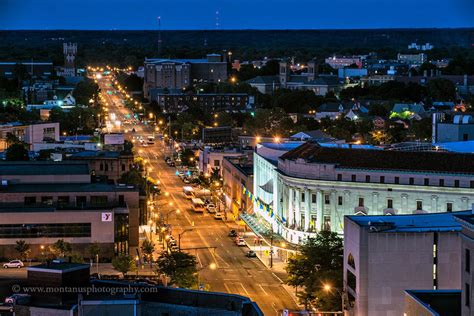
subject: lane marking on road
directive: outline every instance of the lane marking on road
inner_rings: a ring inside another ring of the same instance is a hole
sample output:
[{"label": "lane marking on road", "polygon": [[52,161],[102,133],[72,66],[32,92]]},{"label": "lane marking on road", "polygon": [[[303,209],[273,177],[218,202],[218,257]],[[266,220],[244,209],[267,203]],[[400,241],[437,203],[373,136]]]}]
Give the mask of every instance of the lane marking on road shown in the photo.
[{"label": "lane marking on road", "polygon": [[239,283],[240,285],[245,292],[248,297],[250,297],[250,295],[244,286],[240,281]]},{"label": "lane marking on road", "polygon": [[226,290],[228,293],[232,293],[230,289],[226,283],[224,281],[224,285],[226,289]]},{"label": "lane marking on road", "polygon": [[198,253],[196,253],[196,257],[199,264],[202,269],[203,265],[202,262]]},{"label": "lane marking on road", "polygon": [[267,296],[269,295],[262,286],[261,284],[257,285],[262,289],[263,293]]},{"label": "lane marking on road", "polygon": [[274,310],[277,314],[278,316],[278,311],[275,306],[275,304],[273,301],[271,305]]}]

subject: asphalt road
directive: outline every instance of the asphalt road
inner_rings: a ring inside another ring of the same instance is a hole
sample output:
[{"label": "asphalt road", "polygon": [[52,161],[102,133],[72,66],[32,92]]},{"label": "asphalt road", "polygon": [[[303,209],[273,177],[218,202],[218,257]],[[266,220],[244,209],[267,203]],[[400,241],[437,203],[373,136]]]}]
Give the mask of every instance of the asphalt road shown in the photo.
[{"label": "asphalt road", "polygon": [[[182,191],[184,184],[175,174],[176,169],[168,166],[163,159],[165,149],[162,142],[156,141],[155,145],[143,147],[135,143],[138,154],[148,161],[148,165],[152,168],[150,175],[160,181],[160,187],[163,192],[169,192],[169,197],[162,194],[160,199],[166,199],[160,203],[167,206],[170,201],[174,205],[163,211],[179,208],[181,213],[172,213],[169,217],[173,235],[177,239],[179,233],[187,229],[193,229],[182,235],[181,248],[197,256],[200,282],[206,284],[206,289],[211,291],[224,292],[246,296],[250,298],[257,303],[265,315],[276,315],[283,309],[297,309],[297,305],[281,284],[280,280],[256,258],[246,258],[245,253],[249,248],[236,246],[231,238],[227,236],[229,229],[227,225],[220,220],[216,220],[206,212],[201,214],[192,211],[190,202],[184,198]],[[106,101],[109,103],[109,113],[115,113],[117,117],[123,117],[131,112],[124,107],[119,107],[121,95],[107,94],[106,90],[111,90],[108,79],[104,78],[98,81]],[[153,127],[140,124],[135,126],[136,133],[128,133],[127,138],[140,135],[146,136],[152,133]],[[132,126],[122,126],[121,131],[127,129],[131,130]],[[210,265],[215,263],[216,269],[212,270]],[[118,131],[118,127],[114,127],[114,131]]]}]

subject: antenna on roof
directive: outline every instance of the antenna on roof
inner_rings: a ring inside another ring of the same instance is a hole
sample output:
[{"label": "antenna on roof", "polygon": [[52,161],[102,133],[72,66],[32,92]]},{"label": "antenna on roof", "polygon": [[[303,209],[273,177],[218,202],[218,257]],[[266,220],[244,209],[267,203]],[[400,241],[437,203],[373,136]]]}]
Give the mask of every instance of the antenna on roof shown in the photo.
[{"label": "antenna on roof", "polygon": [[158,23],[158,57],[162,56],[161,55],[162,44],[161,33],[161,16],[159,16],[157,17]]},{"label": "antenna on roof", "polygon": [[219,30],[219,11],[217,10],[215,14],[216,14],[216,22],[215,26],[216,30]]}]

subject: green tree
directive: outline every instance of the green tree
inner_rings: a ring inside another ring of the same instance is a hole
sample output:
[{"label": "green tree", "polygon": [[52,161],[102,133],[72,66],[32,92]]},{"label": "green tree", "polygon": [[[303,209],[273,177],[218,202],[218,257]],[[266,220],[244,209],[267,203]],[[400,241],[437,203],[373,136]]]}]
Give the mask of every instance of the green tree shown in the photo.
[{"label": "green tree", "polygon": [[331,287],[342,288],[342,268],[343,244],[342,240],[337,233],[328,231],[322,231],[314,238],[310,238],[302,245],[298,254],[289,259],[286,269],[288,276],[286,283],[301,289],[298,296],[302,304],[304,304],[306,309],[311,305],[322,310],[341,310],[341,301],[339,296],[328,293],[324,289],[324,284],[331,284]]},{"label": "green tree", "polygon": [[453,82],[447,79],[441,78],[433,79],[428,82],[428,92],[430,97],[434,100],[438,100],[442,101],[449,100],[455,100],[456,96],[456,88]]},{"label": "green tree", "polygon": [[170,282],[178,287],[185,288],[191,288],[196,286],[197,282],[197,271],[196,264],[197,262],[195,256],[184,252],[162,252],[162,253],[157,260],[157,272],[164,274],[170,278]]},{"label": "green tree", "polygon": [[95,260],[97,255],[100,255],[100,250],[101,250],[100,246],[96,241],[88,246],[88,250],[89,258],[91,258]]},{"label": "green tree", "polygon": [[70,254],[72,250],[72,247],[70,243],[63,240],[64,239],[59,239],[53,244],[49,247],[50,252],[55,256],[57,257],[64,258],[65,256]]},{"label": "green tree", "polygon": [[72,253],[70,257],[71,259],[71,263],[85,263],[84,257],[79,253],[75,252],[73,253]]},{"label": "green tree", "polygon": [[14,144],[20,143],[20,141],[17,136],[10,132],[6,134],[6,141],[7,147]]},{"label": "green tree", "polygon": [[196,166],[196,157],[194,151],[190,149],[186,149],[181,152],[181,164],[187,166],[191,167],[192,166]]},{"label": "green tree", "polygon": [[151,240],[147,239],[145,239],[142,244],[141,249],[144,254],[149,262],[152,263],[153,259],[153,254],[155,250],[155,245]]},{"label": "green tree", "polygon": [[21,259],[21,260],[26,261],[31,251],[30,246],[25,240],[20,240],[16,241],[15,249],[18,253]]},{"label": "green tree", "polygon": [[120,255],[112,259],[112,265],[114,269],[124,274],[124,275],[130,271],[134,271],[136,269],[136,265],[134,260],[131,256],[127,255]]},{"label": "green tree", "polygon": [[11,161],[28,161],[29,159],[28,151],[26,148],[26,144],[22,143],[14,143],[7,148],[6,153],[6,160]]},{"label": "green tree", "polygon": [[88,78],[84,78],[84,80],[80,81],[75,87],[73,91],[73,96],[76,100],[76,104],[81,105],[88,105],[90,99],[93,99],[98,96],[99,90],[99,86],[92,79]]}]

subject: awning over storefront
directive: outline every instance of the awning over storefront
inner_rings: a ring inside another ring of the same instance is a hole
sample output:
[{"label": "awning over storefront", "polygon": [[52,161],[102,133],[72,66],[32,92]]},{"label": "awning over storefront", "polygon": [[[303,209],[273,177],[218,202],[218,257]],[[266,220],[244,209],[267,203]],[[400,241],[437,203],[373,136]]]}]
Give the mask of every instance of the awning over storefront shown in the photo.
[{"label": "awning over storefront", "polygon": [[270,194],[273,194],[273,182],[274,181],[271,180],[267,181],[264,185],[260,185],[259,187],[266,192]]}]

